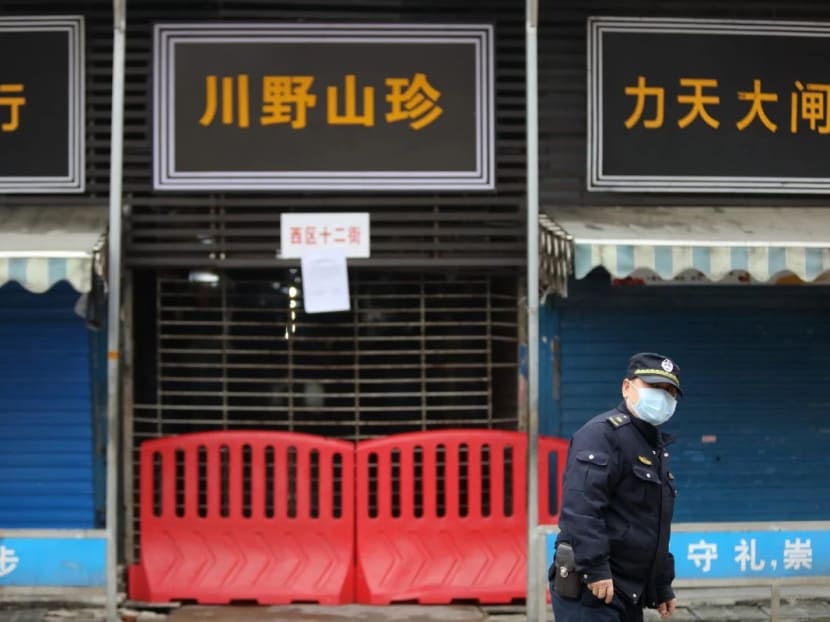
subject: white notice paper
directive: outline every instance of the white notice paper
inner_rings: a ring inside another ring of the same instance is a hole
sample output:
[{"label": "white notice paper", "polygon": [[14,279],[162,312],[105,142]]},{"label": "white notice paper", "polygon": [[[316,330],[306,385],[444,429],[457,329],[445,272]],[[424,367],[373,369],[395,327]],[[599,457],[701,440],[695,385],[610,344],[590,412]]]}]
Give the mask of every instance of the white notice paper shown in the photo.
[{"label": "white notice paper", "polygon": [[347,265],[343,250],[332,249],[326,250],[305,251],[301,258],[301,265],[304,309],[306,313],[315,313],[341,311],[346,311],[350,309],[350,304]]}]

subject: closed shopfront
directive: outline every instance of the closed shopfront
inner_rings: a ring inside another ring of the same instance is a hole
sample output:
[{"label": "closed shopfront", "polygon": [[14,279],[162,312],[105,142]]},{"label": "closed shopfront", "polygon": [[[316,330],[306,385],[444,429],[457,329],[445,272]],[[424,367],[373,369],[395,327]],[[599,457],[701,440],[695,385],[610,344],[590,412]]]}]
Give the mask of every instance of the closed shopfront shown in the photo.
[{"label": "closed shopfront", "polygon": [[[96,262],[106,230],[107,154],[92,127],[104,128],[100,112],[108,109],[108,102],[96,97],[96,82],[102,65],[99,44],[90,44],[87,31],[100,32],[100,26],[88,4],[65,2],[1,2],[0,7],[0,48],[6,61],[0,79],[0,345],[0,430],[3,446],[0,462],[0,555],[3,559],[0,586],[27,590],[35,586],[99,586],[104,584],[104,444],[106,440],[103,406],[105,398],[106,332],[101,311],[106,305],[100,262]],[[98,17],[110,19],[112,8],[101,2]],[[109,140],[109,128],[99,130]]]},{"label": "closed shopfront", "polygon": [[542,315],[540,406],[543,433],[567,436],[593,415],[616,405],[627,358],[635,351],[659,351],[675,358],[683,369],[685,395],[667,429],[679,435],[672,452],[680,489],[675,519],[681,521],[813,520],[827,518],[827,490],[819,473],[827,432],[828,404],[819,379],[827,372],[830,338],[824,326],[830,251],[826,202],[824,134],[819,124],[804,123],[803,92],[816,86],[829,80],[824,69],[801,63],[805,46],[826,47],[828,8],[814,3],[614,2],[542,4],[540,48],[540,176],[543,217],[543,278],[549,293]]},{"label": "closed shopfront", "polygon": [[[128,505],[127,558],[133,562],[140,550],[137,465],[142,441],[189,432],[256,429],[295,432],[356,441],[404,432],[456,428],[519,429],[518,360],[524,247],[524,7],[506,2],[382,2],[372,6],[343,0],[320,7],[281,2],[258,6],[232,1],[195,7],[190,1],[159,5],[133,0],[128,3],[125,187],[130,210],[124,225],[128,321],[125,476]],[[347,256],[349,310],[307,313],[301,260],[285,246],[327,242],[298,225],[296,236],[281,239],[281,219],[316,219],[355,213],[369,216],[370,239],[360,254]],[[200,31],[209,43],[196,64],[176,64],[188,49],[187,29]],[[293,71],[309,77],[280,108],[277,77]],[[365,54],[384,31],[394,31],[390,48]],[[237,44],[253,33],[262,49],[253,55]],[[176,108],[157,105],[175,90]],[[248,93],[250,108],[245,107],[239,93]],[[462,48],[441,50],[458,39]],[[286,57],[285,45],[301,45]],[[157,66],[145,61],[151,49]],[[374,114],[364,104],[374,97]]]}]

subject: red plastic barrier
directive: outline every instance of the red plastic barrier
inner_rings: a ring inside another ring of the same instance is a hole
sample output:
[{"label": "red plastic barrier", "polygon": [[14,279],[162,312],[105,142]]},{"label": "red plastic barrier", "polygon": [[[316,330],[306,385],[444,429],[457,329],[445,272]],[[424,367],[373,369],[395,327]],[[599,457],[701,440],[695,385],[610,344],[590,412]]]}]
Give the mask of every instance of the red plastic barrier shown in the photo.
[{"label": "red plastic barrier", "polygon": [[[569,440],[556,437],[539,437],[539,524],[546,525],[558,525],[561,508],[561,498],[563,482],[569,444]],[[551,476],[555,476],[552,483]]]},{"label": "red plastic barrier", "polygon": [[236,600],[249,600],[264,604],[284,604],[299,601],[339,604],[353,601],[354,571],[354,444],[307,435],[273,432],[226,431],[186,435],[145,442],[141,449],[140,480],[140,562],[129,569],[129,592],[132,599],[153,602],[191,599],[201,603],[223,604]]},{"label": "red plastic barrier", "polygon": [[[481,603],[506,603],[526,597],[527,535],[526,504],[526,456],[527,438],[524,433],[492,430],[454,430],[406,434],[360,443],[357,450],[356,488],[357,565],[356,588],[358,603],[376,604],[409,601],[432,604],[474,599]],[[549,454],[557,454],[557,480],[561,483],[568,442],[544,437],[540,442],[540,523],[555,523],[558,519],[558,508],[549,509]]]}]

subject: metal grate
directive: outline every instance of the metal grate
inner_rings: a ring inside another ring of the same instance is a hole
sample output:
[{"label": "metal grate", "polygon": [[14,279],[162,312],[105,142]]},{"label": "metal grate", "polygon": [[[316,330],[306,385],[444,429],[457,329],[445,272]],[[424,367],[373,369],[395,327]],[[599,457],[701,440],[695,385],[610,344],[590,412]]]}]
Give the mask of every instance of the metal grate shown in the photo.
[{"label": "metal grate", "polygon": [[437,427],[473,426],[515,429],[517,425],[516,398],[517,305],[514,280],[483,275],[434,275],[419,273],[369,273],[356,270],[351,277],[351,312],[307,314],[302,310],[302,287],[298,271],[290,269],[262,275],[224,273],[214,285],[190,282],[185,275],[156,279],[155,371],[151,389],[137,395],[135,410],[136,439],[208,429],[251,428],[281,429],[356,439]]}]

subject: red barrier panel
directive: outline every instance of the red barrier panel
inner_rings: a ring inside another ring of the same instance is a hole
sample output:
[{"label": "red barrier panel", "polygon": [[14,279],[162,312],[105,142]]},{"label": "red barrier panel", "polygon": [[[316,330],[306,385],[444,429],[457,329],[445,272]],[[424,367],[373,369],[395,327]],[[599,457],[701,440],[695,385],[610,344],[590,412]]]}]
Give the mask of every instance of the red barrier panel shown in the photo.
[{"label": "red barrier panel", "polygon": [[[425,604],[440,604],[474,599],[481,603],[506,603],[526,597],[527,537],[526,500],[526,437],[525,433],[490,430],[454,430],[405,434],[359,443],[357,451],[356,486],[357,569],[356,588],[358,602],[370,604],[415,601]],[[540,442],[540,523],[557,523],[558,507],[549,507],[549,455],[556,454],[557,481],[561,483],[568,442],[544,437]]]},{"label": "red barrier panel", "polygon": [[129,569],[129,597],[148,602],[187,600],[223,605],[234,600],[249,600],[264,604],[285,604],[298,601],[334,604],[352,602],[354,582],[354,447],[352,443],[290,433],[229,431],[184,435],[145,442],[140,449],[140,562]]},{"label": "red barrier panel", "polygon": [[556,437],[539,437],[539,525],[553,525],[558,524],[561,507],[561,496],[569,444],[569,440]]}]

